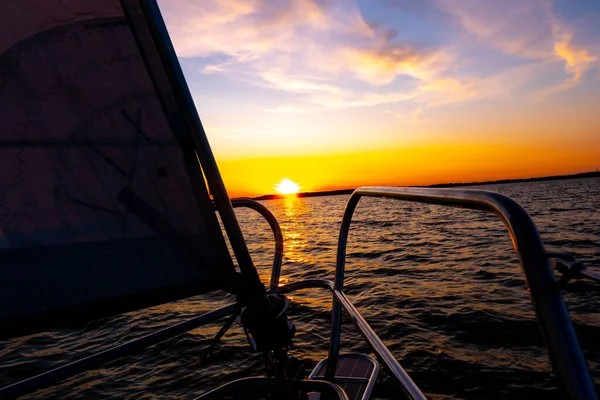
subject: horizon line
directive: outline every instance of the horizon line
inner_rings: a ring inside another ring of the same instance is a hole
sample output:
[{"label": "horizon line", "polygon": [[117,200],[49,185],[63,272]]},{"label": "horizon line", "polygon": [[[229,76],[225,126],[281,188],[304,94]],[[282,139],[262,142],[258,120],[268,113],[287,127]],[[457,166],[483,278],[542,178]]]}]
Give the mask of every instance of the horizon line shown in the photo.
[{"label": "horizon line", "polygon": [[[547,181],[573,179],[596,177],[600,177],[600,172],[597,168],[595,171],[590,171],[586,172],[562,175],[554,175],[537,177],[523,178],[517,178],[503,179],[488,181],[466,182],[459,182],[439,183],[427,185],[411,185],[407,187],[418,187],[445,188],[459,186],[470,186],[496,184],[542,181]],[[288,197],[312,197],[334,195],[350,194],[357,188],[348,188],[344,189],[327,190],[307,192],[300,192],[288,195],[280,194],[268,194],[252,197],[235,197],[235,199],[244,198],[249,198],[255,200],[261,200],[282,199]],[[393,187],[400,187],[400,185],[390,185]]]}]

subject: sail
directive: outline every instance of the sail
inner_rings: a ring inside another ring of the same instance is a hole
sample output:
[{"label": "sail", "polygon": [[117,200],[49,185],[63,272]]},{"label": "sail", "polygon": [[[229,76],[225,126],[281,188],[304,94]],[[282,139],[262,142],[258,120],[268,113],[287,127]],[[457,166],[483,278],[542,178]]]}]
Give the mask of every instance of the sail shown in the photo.
[{"label": "sail", "polygon": [[225,287],[236,273],[209,197],[194,148],[192,134],[180,110],[164,65],[152,39],[151,30],[137,2],[106,0],[23,0],[2,2],[0,14],[0,337],[9,337],[158,304]]}]

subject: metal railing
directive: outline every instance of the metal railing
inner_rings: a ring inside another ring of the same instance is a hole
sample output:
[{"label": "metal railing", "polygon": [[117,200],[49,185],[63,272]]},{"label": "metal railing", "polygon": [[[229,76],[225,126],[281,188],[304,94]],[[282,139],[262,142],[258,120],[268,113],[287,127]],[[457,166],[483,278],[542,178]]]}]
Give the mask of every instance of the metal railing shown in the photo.
[{"label": "metal railing", "polygon": [[[340,229],[337,255],[328,368],[327,378],[331,378],[336,367],[340,346],[341,318],[342,306],[353,316],[359,315],[343,294],[347,240],[352,217],[359,201],[363,197],[383,197],[401,200],[485,211],[494,213],[503,221],[507,228],[520,261],[522,269],[528,284],[535,310],[547,347],[553,369],[567,397],[571,399],[596,399],[597,397],[589,370],[581,349],[565,304],[559,290],[542,241],[535,225],[525,210],[516,201],[497,193],[480,190],[413,188],[362,187],[356,190],[351,196],[347,204]],[[413,399],[422,398],[422,393],[394,358],[387,355],[387,349],[379,348],[378,342],[370,345],[381,360],[399,380],[407,393]],[[364,320],[358,320],[355,324],[366,339],[375,334]]]},{"label": "metal railing", "polygon": [[256,211],[266,219],[273,233],[275,242],[275,249],[272,269],[269,286],[269,290],[275,290],[279,284],[283,254],[283,237],[281,229],[277,220],[271,212],[263,205],[257,201],[250,199],[240,198],[231,200],[232,208],[249,208]]},{"label": "metal railing", "polygon": [[[283,237],[277,221],[267,208],[252,199],[237,199],[232,201],[232,206],[251,208],[263,215],[272,229],[276,243],[269,292],[282,294],[310,288],[319,288],[331,290],[333,299],[330,347],[328,361],[328,379],[335,367],[339,353],[342,308],[347,312],[351,320],[372,350],[400,383],[407,396],[413,399],[425,399],[424,395],[343,292],[347,240],[352,216],[361,197],[386,197],[409,201],[459,207],[492,212],[499,216],[508,228],[529,286],[536,311],[548,349],[553,367],[568,397],[574,399],[596,399],[593,383],[567,311],[547,258],[558,253],[546,252],[535,226],[523,208],[510,198],[491,192],[475,190],[398,188],[358,188],[349,199],[341,225],[338,245],[335,282],[324,279],[313,279],[294,282],[279,287],[283,248]],[[236,303],[160,330],[31,378],[0,389],[0,399],[14,398],[51,385],[76,374],[96,367],[220,319],[236,312]]]}]

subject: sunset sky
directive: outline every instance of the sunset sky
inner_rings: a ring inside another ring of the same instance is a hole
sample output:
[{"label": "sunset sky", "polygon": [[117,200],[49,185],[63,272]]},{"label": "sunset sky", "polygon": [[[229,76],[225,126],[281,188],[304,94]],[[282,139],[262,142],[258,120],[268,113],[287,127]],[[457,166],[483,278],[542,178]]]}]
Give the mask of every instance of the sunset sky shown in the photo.
[{"label": "sunset sky", "polygon": [[357,187],[361,185],[419,185],[444,182],[461,182],[584,172],[600,168],[600,3],[596,0],[553,1],[533,0],[371,0],[367,1],[323,0],[258,1],[254,0],[158,0],[229,193],[234,196],[274,193],[274,185],[284,177],[298,183],[307,191]]}]

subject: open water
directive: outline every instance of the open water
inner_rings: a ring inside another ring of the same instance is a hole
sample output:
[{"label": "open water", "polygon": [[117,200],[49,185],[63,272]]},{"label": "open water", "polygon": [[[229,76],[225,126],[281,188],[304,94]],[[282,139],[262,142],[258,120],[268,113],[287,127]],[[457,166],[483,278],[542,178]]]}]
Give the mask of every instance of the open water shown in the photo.
[{"label": "open water", "polygon": [[[364,199],[359,203],[349,238],[346,289],[352,301],[424,392],[432,398],[560,398],[520,268],[507,232],[496,217],[480,212],[380,199]],[[205,358],[205,349],[220,324],[198,329],[92,371],[73,377],[58,385],[29,396],[38,399],[189,399],[237,377],[263,374],[260,356],[251,352],[239,327],[232,328],[211,358]],[[231,299],[216,293],[92,323],[83,328],[49,332],[0,343],[0,385],[8,384],[229,303]],[[566,250],[600,273],[600,178],[496,185],[478,187],[509,195],[521,203],[534,219],[548,248]],[[333,278],[338,230],[348,195],[263,201],[279,220],[286,241],[281,283],[308,278]],[[293,353],[311,366],[327,355],[331,299],[324,291],[313,289],[291,295],[294,302],[290,317],[298,327]],[[581,281],[567,285],[564,295],[595,381],[600,384],[600,284]],[[268,225],[252,210],[236,210],[254,259],[266,282],[272,261],[273,241]],[[350,322],[344,322],[343,350],[369,352]],[[399,389],[383,370],[373,398],[398,398]]]}]

